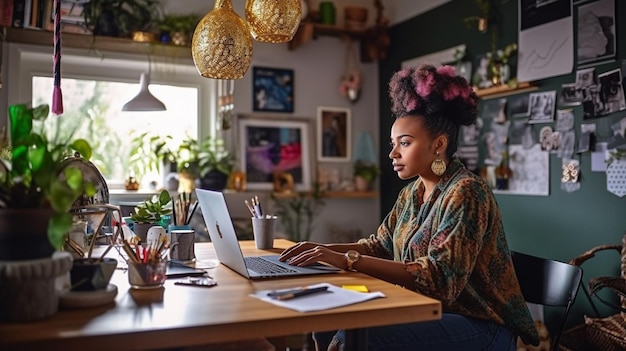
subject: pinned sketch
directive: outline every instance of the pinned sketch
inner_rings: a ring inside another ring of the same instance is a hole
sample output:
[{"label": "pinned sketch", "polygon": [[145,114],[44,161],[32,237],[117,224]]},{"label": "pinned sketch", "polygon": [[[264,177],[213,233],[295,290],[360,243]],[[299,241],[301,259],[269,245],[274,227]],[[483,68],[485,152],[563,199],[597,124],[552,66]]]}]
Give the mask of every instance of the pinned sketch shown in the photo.
[{"label": "pinned sketch", "polygon": [[522,145],[525,149],[529,149],[538,142],[537,141],[534,135],[532,126],[522,120],[517,120],[512,123],[510,139],[510,144],[515,144]]},{"label": "pinned sketch", "polygon": [[559,145],[557,153],[557,157],[564,159],[571,159],[574,153],[575,141],[574,120],[574,114],[572,109],[565,110],[557,110],[557,120],[555,128],[559,135]]},{"label": "pinned sketch", "polygon": [[571,0],[561,0],[548,2],[533,0],[519,0],[519,40],[519,48],[517,74],[518,81],[528,82],[571,73],[574,66],[574,52],[572,4]]},{"label": "pinned sketch", "polygon": [[554,120],[555,101],[556,95],[556,91],[546,91],[548,92],[532,93],[530,95],[530,114],[529,123],[548,123]]},{"label": "pinned sketch", "polygon": [[622,119],[612,124],[611,128],[613,132],[613,135],[607,139],[607,147],[609,150],[614,149],[619,149],[626,150],[626,117],[623,117]]},{"label": "pinned sketch", "polygon": [[456,155],[465,165],[468,170],[474,171],[478,170],[479,149],[479,144],[483,123],[482,119],[478,118],[476,122],[469,126],[461,126],[459,144]]},{"label": "pinned sketch", "polygon": [[613,60],[616,54],[615,11],[615,0],[601,0],[578,6],[577,55],[577,65],[597,63],[608,60]]},{"label": "pinned sketch", "polygon": [[535,144],[532,148],[526,149],[520,145],[509,145],[509,166],[513,172],[513,176],[509,181],[509,191],[506,193],[525,195],[534,195],[549,196],[549,153],[542,152],[539,144]]},{"label": "pinned sketch", "polygon": [[559,132],[553,131],[552,127],[548,126],[543,126],[540,131],[540,137],[539,139],[542,151],[546,151],[548,152],[555,151],[559,148],[560,136]]},{"label": "pinned sketch", "polygon": [[485,165],[498,165],[500,164],[503,152],[506,151],[506,146],[508,139],[510,121],[507,120],[505,110],[506,112],[506,99],[486,100],[483,105],[483,109],[481,113],[481,117],[484,121],[487,131],[483,134],[483,138],[487,152],[484,161]]}]

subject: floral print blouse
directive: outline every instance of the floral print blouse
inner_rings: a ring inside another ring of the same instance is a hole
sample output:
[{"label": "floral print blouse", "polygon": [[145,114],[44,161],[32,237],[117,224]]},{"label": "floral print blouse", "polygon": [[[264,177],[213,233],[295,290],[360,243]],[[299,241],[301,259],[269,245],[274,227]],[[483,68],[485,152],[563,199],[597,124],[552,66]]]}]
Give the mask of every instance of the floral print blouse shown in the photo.
[{"label": "floral print blouse", "polygon": [[460,161],[454,160],[449,165],[446,171],[428,199],[422,200],[425,188],[420,179],[415,180],[402,189],[394,206],[378,229],[377,233],[358,242],[365,246],[369,255],[404,262],[406,270],[415,276],[415,285],[408,288],[441,301],[444,312],[454,313],[503,325],[522,338],[525,343],[537,345],[539,338],[531,316],[521,292],[510,256],[498,205],[492,191],[482,179],[466,169]]}]

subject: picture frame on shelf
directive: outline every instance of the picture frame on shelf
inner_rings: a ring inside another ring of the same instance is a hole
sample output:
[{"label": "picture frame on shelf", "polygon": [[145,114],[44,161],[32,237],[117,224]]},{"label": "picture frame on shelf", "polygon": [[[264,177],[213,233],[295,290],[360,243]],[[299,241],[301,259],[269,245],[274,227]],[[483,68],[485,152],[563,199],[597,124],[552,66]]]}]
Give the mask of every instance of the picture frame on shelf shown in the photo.
[{"label": "picture frame on shelf", "polygon": [[351,161],[352,128],[351,121],[351,110],[348,108],[330,107],[320,106],[317,110],[317,149],[318,161],[327,162],[347,162]]},{"label": "picture frame on shelf", "polygon": [[312,153],[314,142],[311,135],[310,120],[304,118],[288,117],[260,117],[256,115],[238,115],[237,120],[237,129],[239,144],[239,152],[238,156],[240,169],[246,174],[247,189],[254,190],[272,190],[275,186],[275,180],[284,177],[287,173],[293,180],[294,191],[311,191],[312,175],[314,167]]},{"label": "picture frame on shelf", "polygon": [[268,112],[277,112],[292,113],[294,110],[294,70],[290,69],[286,69],[265,67],[253,67],[253,90],[252,99],[253,111]]}]

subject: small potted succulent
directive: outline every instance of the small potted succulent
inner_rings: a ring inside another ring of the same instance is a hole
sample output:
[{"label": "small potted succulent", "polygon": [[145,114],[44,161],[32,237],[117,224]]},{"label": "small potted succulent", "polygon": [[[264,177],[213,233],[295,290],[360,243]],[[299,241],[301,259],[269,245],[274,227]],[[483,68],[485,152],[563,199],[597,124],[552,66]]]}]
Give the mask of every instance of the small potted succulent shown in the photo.
[{"label": "small potted succulent", "polygon": [[164,216],[172,215],[172,210],[168,206],[171,202],[171,197],[168,191],[162,190],[158,195],[154,195],[150,198],[139,204],[135,208],[133,213],[131,213],[131,219],[133,222],[133,232],[140,238],[142,242],[145,242],[148,229],[153,226],[158,225],[165,227],[167,227],[168,223],[164,223]]}]

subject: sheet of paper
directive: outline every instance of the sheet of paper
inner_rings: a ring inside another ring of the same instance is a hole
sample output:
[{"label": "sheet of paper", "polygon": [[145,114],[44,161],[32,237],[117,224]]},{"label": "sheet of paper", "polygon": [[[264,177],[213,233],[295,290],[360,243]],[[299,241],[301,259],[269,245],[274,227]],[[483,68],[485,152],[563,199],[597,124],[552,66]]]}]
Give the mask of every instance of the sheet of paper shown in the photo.
[{"label": "sheet of paper", "polygon": [[295,298],[288,300],[277,300],[268,296],[268,293],[275,290],[261,290],[249,295],[263,301],[268,302],[281,307],[287,308],[301,312],[310,312],[330,309],[353,304],[385,296],[382,292],[377,292],[365,293],[352,291],[341,288],[328,283],[322,283],[308,286],[308,288],[314,288],[324,286],[328,286],[328,291]]}]

